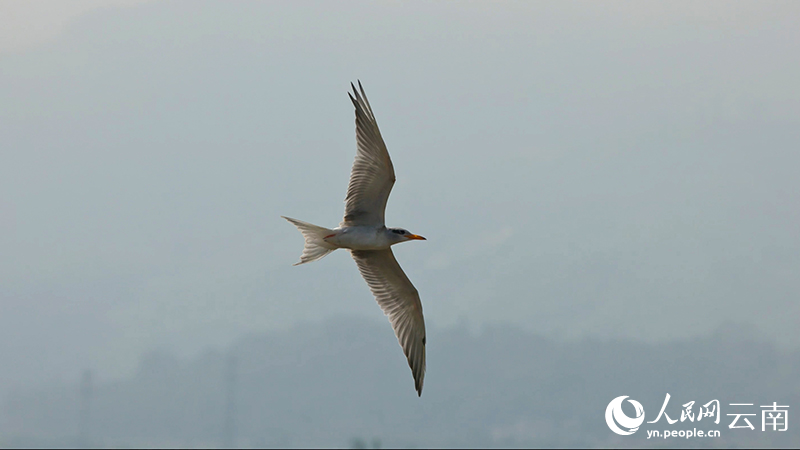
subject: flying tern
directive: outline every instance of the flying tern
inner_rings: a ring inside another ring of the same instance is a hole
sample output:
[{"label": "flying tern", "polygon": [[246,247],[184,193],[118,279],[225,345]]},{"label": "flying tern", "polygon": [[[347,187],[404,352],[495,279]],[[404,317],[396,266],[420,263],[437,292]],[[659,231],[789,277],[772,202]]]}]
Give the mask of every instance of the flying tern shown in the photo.
[{"label": "flying tern", "polygon": [[395,181],[395,174],[393,166],[370,105],[359,80],[359,90],[351,83],[353,94],[348,94],[355,108],[357,152],[351,173],[345,201],[345,211],[344,218],[337,228],[330,229],[282,216],[297,227],[305,239],[305,245],[298,265],[318,260],[339,248],[348,249],[379,305],[389,320],[410,366],[418,395],[421,396],[426,364],[425,360],[426,335],[421,302],[418,292],[395,259],[390,246],[403,242],[426,239],[401,228],[386,228],[384,219],[386,203]]}]

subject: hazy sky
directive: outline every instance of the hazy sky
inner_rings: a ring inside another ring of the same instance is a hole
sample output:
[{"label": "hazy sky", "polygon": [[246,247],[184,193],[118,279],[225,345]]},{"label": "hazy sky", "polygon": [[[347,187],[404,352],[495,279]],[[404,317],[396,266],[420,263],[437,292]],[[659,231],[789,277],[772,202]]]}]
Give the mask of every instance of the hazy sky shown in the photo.
[{"label": "hazy sky", "polygon": [[316,263],[293,268],[302,248],[302,237],[280,214],[331,227],[340,222],[348,175],[355,152],[353,110],[346,94],[350,81],[362,80],[396,167],[397,181],[387,209],[387,224],[407,228],[430,239],[395,247],[397,258],[420,291],[429,327],[511,322],[537,333],[561,338],[616,337],[655,341],[708,334],[727,322],[742,323],[786,346],[799,346],[800,243],[799,167],[800,163],[800,4],[793,2],[580,3],[488,2],[52,2],[0,1],[0,138],[0,359],[20,362],[0,369],[4,385],[73,376],[83,367],[95,367],[103,377],[124,374],[147,348],[164,347],[186,355],[245,334],[347,314],[385,320],[348,254],[342,250]]}]

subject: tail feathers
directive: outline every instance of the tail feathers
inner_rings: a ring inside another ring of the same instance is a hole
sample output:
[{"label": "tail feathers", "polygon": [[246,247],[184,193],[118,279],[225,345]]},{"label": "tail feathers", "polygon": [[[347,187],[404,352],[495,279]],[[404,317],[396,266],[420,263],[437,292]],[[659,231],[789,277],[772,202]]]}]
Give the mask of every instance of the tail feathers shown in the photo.
[{"label": "tail feathers", "polygon": [[305,238],[305,245],[299,262],[293,265],[298,265],[319,260],[337,248],[337,247],[324,241],[324,237],[328,236],[335,233],[333,230],[318,226],[305,222],[283,216],[280,216],[295,225]]}]

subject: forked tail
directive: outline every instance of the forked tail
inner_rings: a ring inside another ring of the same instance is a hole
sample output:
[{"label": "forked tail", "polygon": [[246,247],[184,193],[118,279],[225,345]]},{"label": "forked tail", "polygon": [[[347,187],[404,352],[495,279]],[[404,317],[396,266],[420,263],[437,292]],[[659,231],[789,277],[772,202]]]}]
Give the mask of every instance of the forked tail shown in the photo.
[{"label": "forked tail", "polygon": [[328,236],[335,233],[333,230],[318,226],[305,222],[283,216],[280,216],[295,225],[305,238],[305,245],[299,262],[293,265],[298,265],[319,260],[337,248],[339,248],[324,241],[324,237]]}]

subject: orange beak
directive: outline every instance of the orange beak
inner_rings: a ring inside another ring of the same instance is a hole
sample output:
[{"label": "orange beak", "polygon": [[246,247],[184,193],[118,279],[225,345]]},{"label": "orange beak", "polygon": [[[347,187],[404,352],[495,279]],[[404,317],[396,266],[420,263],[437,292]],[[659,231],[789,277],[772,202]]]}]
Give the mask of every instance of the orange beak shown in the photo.
[{"label": "orange beak", "polygon": [[426,240],[426,238],[418,235],[412,234],[405,236],[409,239],[414,240]]}]

